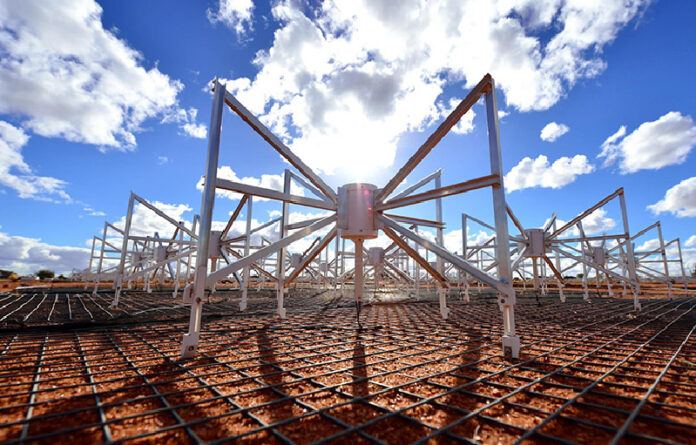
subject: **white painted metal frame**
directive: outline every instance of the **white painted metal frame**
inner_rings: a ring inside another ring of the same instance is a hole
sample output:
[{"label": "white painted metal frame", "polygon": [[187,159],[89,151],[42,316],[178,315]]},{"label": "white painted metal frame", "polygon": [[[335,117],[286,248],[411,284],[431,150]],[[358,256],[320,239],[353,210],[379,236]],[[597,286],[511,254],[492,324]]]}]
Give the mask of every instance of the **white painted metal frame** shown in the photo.
[{"label": "white painted metal frame", "polygon": [[[146,284],[146,289],[151,292],[151,282],[160,271],[160,283],[163,283],[167,272],[174,285],[174,297],[176,297],[182,272],[181,263],[187,267],[183,279],[188,282],[190,267],[190,256],[197,254],[194,248],[197,243],[196,226],[197,218],[195,218],[190,229],[185,222],[176,220],[145,199],[131,192],[123,230],[119,230],[122,240],[119,262],[116,269],[115,291],[111,306],[117,308],[124,283],[128,283],[129,287],[134,279],[142,277]],[[161,238],[158,233],[146,236],[132,235],[133,217],[136,202],[143,207],[171,225],[173,232],[172,238]],[[171,264],[176,263],[176,270]]]},{"label": "white painted metal frame", "polygon": [[[669,299],[673,299],[673,284],[677,282],[676,277],[671,277],[669,267],[671,263],[679,263],[681,272],[681,280],[684,285],[685,292],[688,297],[688,281],[685,276],[683,265],[683,261],[679,238],[665,242],[663,235],[661,222],[657,221],[631,236],[631,245],[635,245],[637,241],[642,238],[645,239],[652,230],[656,232],[658,244],[655,248],[638,251],[634,250],[636,273],[639,277],[652,282],[666,285]],[[668,256],[668,250],[673,244],[677,250],[677,254],[673,257]],[[619,245],[609,250],[610,253],[619,248]],[[662,270],[658,270],[661,266]]]},{"label": "white painted metal frame", "polygon": [[[534,289],[546,294],[546,266],[550,269],[557,281],[561,301],[565,301],[563,272],[580,264],[583,268],[584,299],[589,300],[587,281],[588,268],[595,270],[598,284],[602,273],[606,277],[609,295],[613,295],[611,279],[631,286],[633,292],[634,310],[642,309],[638,298],[640,286],[636,272],[636,264],[629,230],[624,190],[620,188],[563,225],[558,229],[555,213],[541,229],[525,229],[508,206],[507,211],[509,217],[520,232],[519,236],[510,235],[510,239],[517,241],[518,245],[510,251],[512,268],[525,280],[527,275],[526,262],[531,262],[531,276]],[[594,212],[618,197],[621,213],[622,233],[611,235],[586,236],[583,227],[583,221]],[[463,217],[463,237],[465,238],[467,218],[472,220],[492,230],[491,226],[465,213]],[[593,254],[596,249],[603,249],[604,262],[599,263]],[[562,237],[570,230],[576,227],[580,236],[572,237]],[[616,241],[617,246],[612,249],[605,249],[606,240]],[[570,261],[570,265],[562,268],[561,260]],[[477,246],[480,252],[485,252],[487,245]],[[618,264],[624,269],[621,273],[614,271]],[[600,242],[602,246],[593,246],[593,242]],[[543,245],[535,245],[540,238]],[[471,250],[463,240],[464,248]]]},{"label": "white painted metal frame", "polygon": [[[440,284],[440,302],[442,315],[447,318],[446,298],[449,282],[443,274],[443,261],[448,262],[490,285],[501,294],[498,300],[503,316],[503,349],[506,356],[519,357],[519,338],[515,332],[514,309],[515,301],[509,257],[508,234],[501,156],[497,101],[494,82],[490,75],[486,75],[384,187],[376,192],[374,203],[375,224]],[[181,354],[185,357],[192,357],[196,352],[199,342],[204,290],[220,280],[258,260],[277,254],[278,313],[283,317],[285,311],[282,305],[285,287],[339,234],[335,225],[329,228],[329,232],[303,257],[303,261],[286,279],[284,265],[287,245],[337,222],[338,194],[318,176],[215,79],[208,143],[208,150],[201,210],[201,222],[194,282],[184,290],[185,300],[191,301],[191,313],[188,332],[183,336]],[[432,243],[400,224],[397,220],[407,218],[399,215],[386,216],[384,211],[436,199],[436,219],[440,224],[442,219],[441,198],[491,186],[497,239],[496,248],[497,276],[490,275],[443,248],[442,226],[438,227],[437,243]],[[281,236],[279,240],[250,254],[245,248],[245,257],[209,274],[207,255],[212,221],[216,188],[282,201]],[[422,193],[413,194],[418,187],[410,187],[390,199],[391,194],[473,105],[482,97],[485,97],[489,144],[490,175],[443,187],[435,175],[436,188]],[[217,178],[218,162],[224,103],[226,104],[248,124],[302,175],[299,181],[320,199],[292,195],[289,189],[289,174],[285,175],[285,186],[283,192],[251,186]],[[299,227],[290,235],[287,220],[289,203],[331,211],[332,215]],[[355,247],[354,264],[355,297],[359,310],[363,284],[363,238],[354,238]],[[437,258],[437,267],[432,267],[404,238],[434,253]]]}]

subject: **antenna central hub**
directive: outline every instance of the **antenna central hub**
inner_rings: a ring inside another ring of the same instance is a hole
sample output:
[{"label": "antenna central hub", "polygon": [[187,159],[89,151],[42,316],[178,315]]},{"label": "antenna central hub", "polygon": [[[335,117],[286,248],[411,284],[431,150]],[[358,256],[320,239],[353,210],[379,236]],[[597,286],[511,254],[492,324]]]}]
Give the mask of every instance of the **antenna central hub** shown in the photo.
[{"label": "antenna central hub", "polygon": [[524,253],[525,257],[542,257],[545,253],[545,234],[543,229],[529,229],[525,231],[528,241],[526,248]]},{"label": "antenna central hub", "polygon": [[368,250],[368,265],[380,265],[384,264],[385,256],[385,252],[383,248],[379,247],[370,247]]},{"label": "antenna central hub", "polygon": [[354,183],[344,185],[338,188],[338,226],[341,238],[354,239],[368,239],[377,237],[377,225],[375,221],[374,204],[374,198],[377,188],[374,184],[358,183]]},{"label": "antenna central hub", "polygon": [[598,246],[593,246],[592,249],[591,254],[593,262],[597,265],[604,267],[606,263],[606,252],[604,247]]}]

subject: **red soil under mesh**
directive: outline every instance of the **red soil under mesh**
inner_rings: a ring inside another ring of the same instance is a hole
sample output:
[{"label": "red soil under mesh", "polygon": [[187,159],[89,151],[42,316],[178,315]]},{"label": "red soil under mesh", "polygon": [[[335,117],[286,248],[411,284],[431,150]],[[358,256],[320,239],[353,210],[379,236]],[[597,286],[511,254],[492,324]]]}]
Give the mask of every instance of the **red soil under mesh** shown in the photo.
[{"label": "red soil under mesh", "polygon": [[227,438],[242,443],[309,443],[324,439],[337,443],[403,443],[425,439],[433,443],[448,443],[462,438],[487,443],[512,443],[526,435],[531,442],[545,442],[554,438],[583,443],[609,443],[668,365],[667,370],[623,437],[625,444],[663,439],[688,443],[696,436],[696,334],[690,335],[696,322],[696,300],[644,300],[642,313],[631,313],[632,302],[620,299],[596,299],[591,305],[571,297],[565,305],[546,298],[539,307],[534,299],[520,298],[516,312],[523,347],[520,360],[506,361],[500,354],[500,313],[493,299],[478,299],[468,305],[452,301],[450,321],[440,320],[438,307],[432,302],[367,306],[363,312],[363,330],[358,332],[353,309],[337,308],[291,311],[284,322],[269,314],[234,315],[205,321],[198,357],[191,360],[179,359],[179,343],[185,322],[153,322],[128,326],[111,325],[78,330],[20,331],[0,333],[0,441],[91,443],[122,439],[151,443],[191,443]]}]

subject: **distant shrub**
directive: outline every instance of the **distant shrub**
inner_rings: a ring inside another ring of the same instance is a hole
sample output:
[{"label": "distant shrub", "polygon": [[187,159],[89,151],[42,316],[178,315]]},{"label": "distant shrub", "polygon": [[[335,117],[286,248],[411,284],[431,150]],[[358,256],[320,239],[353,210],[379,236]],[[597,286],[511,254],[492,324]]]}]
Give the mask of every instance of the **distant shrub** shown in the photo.
[{"label": "distant shrub", "polygon": [[51,279],[55,277],[55,275],[54,271],[48,270],[38,270],[40,271],[36,272],[36,276],[41,280],[47,279]]}]

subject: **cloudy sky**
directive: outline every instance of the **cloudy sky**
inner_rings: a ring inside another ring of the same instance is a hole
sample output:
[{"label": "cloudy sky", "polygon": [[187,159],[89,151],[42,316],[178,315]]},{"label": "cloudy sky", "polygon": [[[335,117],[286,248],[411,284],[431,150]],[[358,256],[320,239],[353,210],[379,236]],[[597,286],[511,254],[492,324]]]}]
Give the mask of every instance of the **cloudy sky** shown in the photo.
[{"label": "cloudy sky", "polygon": [[[163,1],[136,2],[80,0],[50,2],[26,1],[0,2],[0,267],[27,273],[45,266],[61,272],[85,266],[88,243],[107,221],[122,222],[130,189],[162,207],[174,218],[188,220],[201,209],[199,181],[204,169],[211,79],[220,77],[240,100],[333,186],[361,180],[383,185],[486,72],[493,76],[498,86],[503,161],[508,202],[526,227],[540,227],[553,212],[566,221],[620,187],[625,190],[632,233],[660,219],[666,239],[680,238],[692,265],[696,257],[696,92],[691,88],[696,75],[696,32],[690,22],[696,11],[694,2],[630,0],[591,0],[403,1],[397,9],[389,0],[277,1],[254,4],[251,0]],[[479,102],[406,181],[411,183],[442,167],[444,184],[459,182],[489,173],[484,106]],[[286,163],[234,114],[225,112],[220,167],[223,176],[266,187],[278,187]],[[455,250],[461,239],[460,214],[464,212],[491,221],[489,190],[449,198],[444,204],[448,246]],[[618,206],[611,205],[592,216],[592,232],[616,233],[621,224]],[[262,223],[278,215],[278,203],[258,200],[254,207],[253,223]],[[216,219],[220,221],[236,206],[238,195],[226,194],[216,202]],[[411,216],[434,217],[431,203],[403,211]],[[145,233],[159,224],[144,214],[139,221]],[[293,206],[297,220],[311,211]],[[474,227],[468,236],[481,236]]]}]

